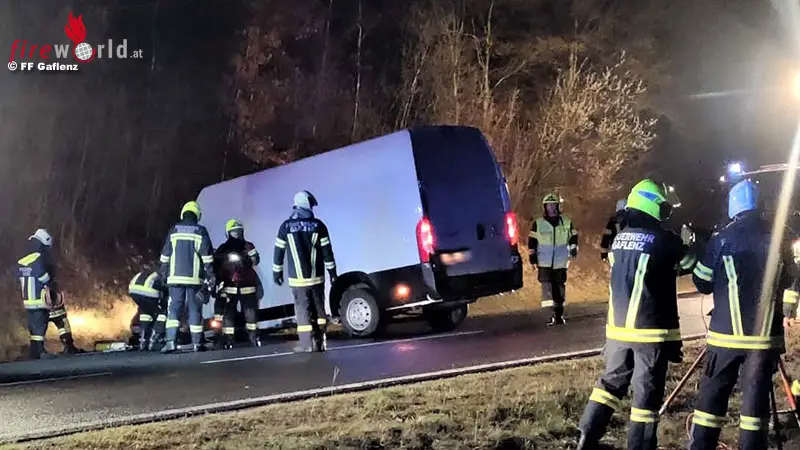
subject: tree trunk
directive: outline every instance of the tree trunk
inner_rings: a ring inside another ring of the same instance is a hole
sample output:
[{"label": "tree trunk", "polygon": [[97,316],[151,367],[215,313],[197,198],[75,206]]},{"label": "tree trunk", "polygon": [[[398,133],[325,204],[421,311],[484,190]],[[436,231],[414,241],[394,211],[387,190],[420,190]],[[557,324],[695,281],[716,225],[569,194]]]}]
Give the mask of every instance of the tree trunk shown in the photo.
[{"label": "tree trunk", "polygon": [[353,120],[351,134],[351,141],[355,141],[358,128],[359,101],[361,85],[362,66],[361,56],[363,37],[362,10],[362,1],[358,0],[358,16],[357,20],[358,32],[357,50],[356,61],[357,67],[355,91],[354,105]]}]

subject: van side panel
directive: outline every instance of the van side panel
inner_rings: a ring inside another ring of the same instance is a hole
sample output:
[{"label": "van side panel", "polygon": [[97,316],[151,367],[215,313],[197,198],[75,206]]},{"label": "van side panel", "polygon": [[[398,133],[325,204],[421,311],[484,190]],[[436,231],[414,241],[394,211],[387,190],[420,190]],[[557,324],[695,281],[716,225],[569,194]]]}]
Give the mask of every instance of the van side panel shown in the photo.
[{"label": "van side panel", "polygon": [[419,264],[415,230],[422,211],[412,149],[408,130],[394,133],[205,188],[198,199],[203,211],[202,221],[210,230],[216,246],[224,237],[224,223],[233,216],[244,222],[245,238],[253,242],[261,255],[262,261],[257,269],[266,291],[259,307],[265,308],[294,303],[287,284],[279,287],[272,282],[272,261],[274,241],[280,224],[291,215],[294,193],[306,189],[314,194],[320,205],[314,209],[316,216],[325,222],[329,230],[339,275],[352,271],[371,273]]}]

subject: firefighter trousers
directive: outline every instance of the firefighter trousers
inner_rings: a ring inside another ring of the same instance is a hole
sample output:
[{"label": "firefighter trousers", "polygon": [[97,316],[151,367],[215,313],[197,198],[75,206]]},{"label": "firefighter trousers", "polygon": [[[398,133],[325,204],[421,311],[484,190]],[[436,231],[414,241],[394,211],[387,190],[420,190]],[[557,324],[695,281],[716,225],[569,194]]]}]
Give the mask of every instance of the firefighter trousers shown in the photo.
[{"label": "firefighter trousers", "polygon": [[599,441],[605,433],[613,413],[620,409],[621,401],[627,394],[631,385],[633,389],[632,406],[628,431],[628,450],[657,450],[657,440],[658,412],[663,401],[668,364],[668,352],[664,344],[630,344],[608,339],[603,350],[606,364],[605,370],[591,394],[579,426],[587,444],[587,448],[596,448]]},{"label": "firefighter trousers", "polygon": [[44,341],[49,323],[51,322],[57,327],[60,341],[64,347],[64,352],[71,353],[75,351],[73,339],[69,322],[66,311],[63,307],[59,307],[52,310],[42,309],[27,309],[28,323],[28,328],[30,335],[30,343],[29,356],[32,358],[39,358],[44,352]]},{"label": "firefighter trousers", "polygon": [[550,307],[552,310],[553,317],[560,320],[563,316],[565,300],[565,282],[560,280],[541,281],[542,299],[542,307],[545,308]]},{"label": "firefighter trousers", "polygon": [[223,326],[223,332],[227,340],[232,341],[235,333],[235,322],[237,310],[237,304],[240,304],[245,320],[245,327],[251,344],[257,345],[257,319],[258,299],[255,293],[251,294],[228,294],[228,302],[224,309]]},{"label": "firefighter trousers", "polygon": [[137,294],[130,294],[133,300],[138,305],[138,314],[140,330],[140,338],[147,341],[154,335],[163,335],[165,332],[167,317],[166,312],[160,303],[160,299],[156,298],[148,297]]},{"label": "firefighter trousers", "polygon": [[175,342],[177,338],[177,334],[180,323],[181,316],[185,308],[188,313],[187,321],[189,326],[192,342],[195,346],[201,344],[203,339],[202,311],[203,303],[195,297],[201,287],[200,285],[171,285],[169,289],[168,314],[166,326],[166,342]]},{"label": "firefighter trousers", "polygon": [[299,342],[300,351],[323,351],[326,339],[327,321],[325,310],[324,284],[317,284],[319,285],[304,287],[292,287],[297,325],[297,331]]},{"label": "firefighter trousers", "polygon": [[740,369],[742,378],[740,385],[742,392],[742,402],[740,414],[740,433],[739,448],[743,450],[767,450],[768,440],[770,409],[769,393],[772,388],[772,379],[779,360],[779,353],[769,350],[754,351],[727,349],[708,345],[704,372],[693,417],[690,450],[715,450],[727,411],[729,398],[738,380]]}]

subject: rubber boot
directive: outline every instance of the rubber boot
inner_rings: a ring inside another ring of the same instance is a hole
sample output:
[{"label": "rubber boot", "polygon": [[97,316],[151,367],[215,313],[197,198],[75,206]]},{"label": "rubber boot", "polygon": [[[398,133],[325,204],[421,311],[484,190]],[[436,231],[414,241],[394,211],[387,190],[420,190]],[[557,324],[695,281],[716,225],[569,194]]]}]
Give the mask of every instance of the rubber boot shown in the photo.
[{"label": "rubber boot", "polygon": [[154,351],[159,343],[163,340],[164,336],[162,333],[156,333],[154,332],[151,336],[149,340],[149,344],[148,349],[150,351]]},{"label": "rubber boot", "polygon": [[29,350],[29,359],[38,359],[42,358],[45,353],[44,344],[42,341],[30,341]]},{"label": "rubber boot", "polygon": [[588,439],[585,434],[582,433],[579,440],[576,450],[597,450],[599,447],[597,442],[594,442]]},{"label": "rubber boot", "polygon": [[175,341],[167,341],[161,351],[162,354],[166,354],[175,352],[177,348]]},{"label": "rubber boot", "polygon": [[60,339],[63,345],[63,354],[68,355],[73,355],[82,352],[74,346],[74,342],[71,333],[68,333],[61,336],[60,335]]},{"label": "rubber boot", "polygon": [[222,348],[225,349],[233,349],[234,345],[234,337],[235,336],[226,334],[221,336]]},{"label": "rubber boot", "polygon": [[253,347],[261,347],[261,342],[256,332],[254,331],[248,331],[248,336],[250,344]]}]

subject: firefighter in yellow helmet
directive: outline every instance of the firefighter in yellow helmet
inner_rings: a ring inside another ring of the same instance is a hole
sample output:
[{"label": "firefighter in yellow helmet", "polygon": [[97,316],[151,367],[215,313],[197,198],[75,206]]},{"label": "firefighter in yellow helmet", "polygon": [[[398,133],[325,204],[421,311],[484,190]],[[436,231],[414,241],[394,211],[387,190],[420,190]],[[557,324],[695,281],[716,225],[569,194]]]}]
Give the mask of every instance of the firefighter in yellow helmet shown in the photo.
[{"label": "firefighter in yellow helmet", "polygon": [[633,391],[632,406],[628,431],[628,449],[656,450],[657,446],[658,413],[664,394],[668,363],[682,361],[680,329],[677,300],[676,276],[691,272],[697,258],[683,243],[680,237],[662,227],[662,222],[668,218],[677,199],[671,199],[666,188],[646,178],[634,186],[627,200],[626,227],[615,237],[608,258],[611,268],[611,290],[604,352],[606,367],[591,395],[579,425],[581,436],[578,448],[583,450],[599,448],[599,443],[614,412],[620,409],[622,401],[632,384]]},{"label": "firefighter in yellow helmet", "polygon": [[237,305],[241,304],[242,311],[245,317],[245,325],[251,346],[261,346],[257,334],[257,313],[260,294],[260,281],[254,268],[260,261],[260,257],[254,245],[244,239],[244,226],[239,220],[231,219],[226,224],[226,234],[228,238],[216,251],[214,255],[214,272],[219,286],[215,308],[215,314],[221,310],[223,326],[223,337],[222,344],[223,348],[233,348]]},{"label": "firefighter in yellow helmet", "polygon": [[198,295],[215,285],[214,276],[212,269],[213,257],[213,248],[207,229],[198,223],[201,217],[200,205],[193,201],[185,203],[181,211],[181,220],[170,229],[165,240],[160,257],[162,281],[164,279],[169,290],[168,315],[166,326],[166,343],[161,353],[170,353],[175,351],[177,347],[176,339],[181,316],[184,309],[188,310],[188,322],[195,351],[204,351],[203,338],[202,312],[203,302],[207,302],[210,297]]},{"label": "firefighter in yellow helmet", "polygon": [[530,263],[537,272],[542,292],[542,308],[552,307],[552,316],[547,326],[560,325],[565,323],[564,315],[565,290],[569,260],[577,257],[578,247],[578,234],[569,217],[562,214],[560,209],[561,201],[558,195],[552,193],[543,197],[543,215],[533,222],[528,241]]}]

